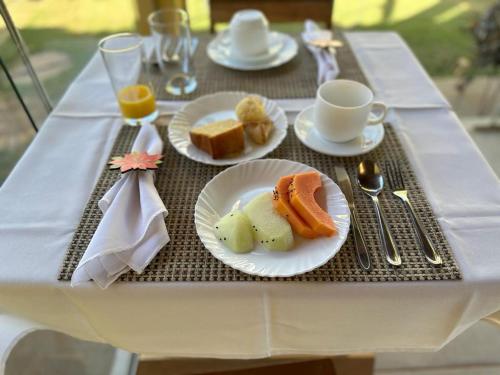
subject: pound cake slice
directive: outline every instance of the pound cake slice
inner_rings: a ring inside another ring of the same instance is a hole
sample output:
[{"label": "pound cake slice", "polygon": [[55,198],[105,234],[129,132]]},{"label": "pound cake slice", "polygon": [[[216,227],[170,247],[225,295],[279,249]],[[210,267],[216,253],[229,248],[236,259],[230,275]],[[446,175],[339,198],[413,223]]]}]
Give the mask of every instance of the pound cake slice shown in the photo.
[{"label": "pound cake slice", "polygon": [[190,138],[192,143],[198,148],[208,153],[215,159],[222,158],[231,154],[238,154],[244,150],[244,129],[242,123],[231,119],[214,122],[201,127],[195,128],[190,131]]}]

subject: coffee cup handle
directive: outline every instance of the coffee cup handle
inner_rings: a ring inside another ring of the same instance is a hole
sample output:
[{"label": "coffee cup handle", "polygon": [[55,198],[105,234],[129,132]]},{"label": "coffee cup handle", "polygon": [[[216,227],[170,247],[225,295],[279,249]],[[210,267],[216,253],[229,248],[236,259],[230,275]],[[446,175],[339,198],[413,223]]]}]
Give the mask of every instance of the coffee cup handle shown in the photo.
[{"label": "coffee cup handle", "polygon": [[385,118],[387,114],[388,109],[387,109],[386,105],[381,102],[373,102],[372,107],[377,107],[381,108],[382,112],[378,116],[370,112],[368,121],[368,125],[376,125],[382,122]]}]

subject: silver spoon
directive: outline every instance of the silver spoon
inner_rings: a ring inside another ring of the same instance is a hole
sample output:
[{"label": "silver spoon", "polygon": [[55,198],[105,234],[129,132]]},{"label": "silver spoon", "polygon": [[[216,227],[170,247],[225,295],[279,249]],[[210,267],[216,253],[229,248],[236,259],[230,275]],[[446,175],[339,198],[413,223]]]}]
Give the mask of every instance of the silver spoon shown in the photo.
[{"label": "silver spoon", "polygon": [[379,203],[378,196],[383,189],[384,183],[380,168],[377,163],[369,160],[365,160],[358,165],[357,172],[357,179],[358,184],[363,191],[372,198],[377,216],[379,228],[379,235],[386,258],[389,263],[394,266],[401,266],[401,257],[390,232],[383,212]]}]

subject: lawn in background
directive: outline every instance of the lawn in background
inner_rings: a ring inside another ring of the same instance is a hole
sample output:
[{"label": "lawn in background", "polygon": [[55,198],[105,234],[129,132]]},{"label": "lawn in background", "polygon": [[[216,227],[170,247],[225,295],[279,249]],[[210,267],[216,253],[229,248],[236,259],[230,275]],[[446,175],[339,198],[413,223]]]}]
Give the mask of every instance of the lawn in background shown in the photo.
[{"label": "lawn in background", "polygon": [[[46,78],[42,75],[41,79],[51,99],[55,102],[61,97],[69,84],[83,68],[95,51],[98,40],[108,34],[122,31],[133,30],[135,26],[135,4],[133,0],[30,0],[7,0],[6,3],[9,10],[26,43],[31,54],[36,54],[46,52],[56,52],[68,55],[70,63],[63,68],[60,74]],[[8,39],[4,37],[4,43],[0,44],[3,58],[9,62],[9,67],[19,63],[18,59],[14,60],[17,55],[13,45]]]},{"label": "lawn in background", "polygon": [[452,74],[457,60],[459,57],[473,58],[475,50],[474,42],[470,30],[472,24],[495,0],[473,0],[469,1],[449,0],[380,0],[358,1],[338,0],[336,3],[334,20],[340,27],[357,30],[392,30],[397,32],[405,39],[429,73],[433,76],[444,76]]},{"label": "lawn in background", "polygon": [[[363,0],[335,0],[334,23],[338,28],[356,30],[395,30],[403,36],[432,77],[452,74],[457,60],[461,56],[472,58],[474,51],[474,42],[468,29],[476,17],[492,4],[493,0]],[[44,83],[54,101],[60,97],[69,83],[83,67],[95,50],[97,41],[104,35],[121,31],[135,30],[135,0],[7,0],[6,2],[32,53],[47,51],[63,52],[69,56],[71,63],[59,76],[46,79]],[[197,31],[208,30],[208,0],[187,0],[188,10],[191,16],[192,28]],[[13,50],[0,43],[4,56],[14,55]],[[300,26],[296,25],[295,30],[300,30]]]}]

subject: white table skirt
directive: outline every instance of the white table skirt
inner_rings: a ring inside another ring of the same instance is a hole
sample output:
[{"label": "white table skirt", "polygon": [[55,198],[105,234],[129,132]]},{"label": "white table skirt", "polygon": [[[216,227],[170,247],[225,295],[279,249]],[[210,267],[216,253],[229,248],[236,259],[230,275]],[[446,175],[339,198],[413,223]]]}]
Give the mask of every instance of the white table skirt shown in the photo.
[{"label": "white table skirt", "polygon": [[[359,61],[379,99],[392,105],[390,119],[394,124],[460,266],[464,280],[457,282],[355,283],[285,283],[281,282],[247,283],[237,282],[215,283],[118,283],[102,291],[93,282],[76,288],[57,280],[60,266],[84,208],[106,160],[122,122],[100,59],[95,57],[73,84],[0,190],[0,309],[41,323],[51,328],[84,339],[105,342],[127,350],[151,356],[250,358],[283,355],[331,355],[352,352],[436,350],[474,323],[500,310],[500,183],[447,104],[404,43],[394,33],[352,33],[348,35]],[[391,61],[395,59],[406,67],[391,80],[383,80],[387,69],[377,61]],[[291,117],[312,100],[279,100]],[[179,108],[180,103],[162,102],[161,109],[168,112]],[[405,88],[401,92],[401,79],[405,79]]]}]

